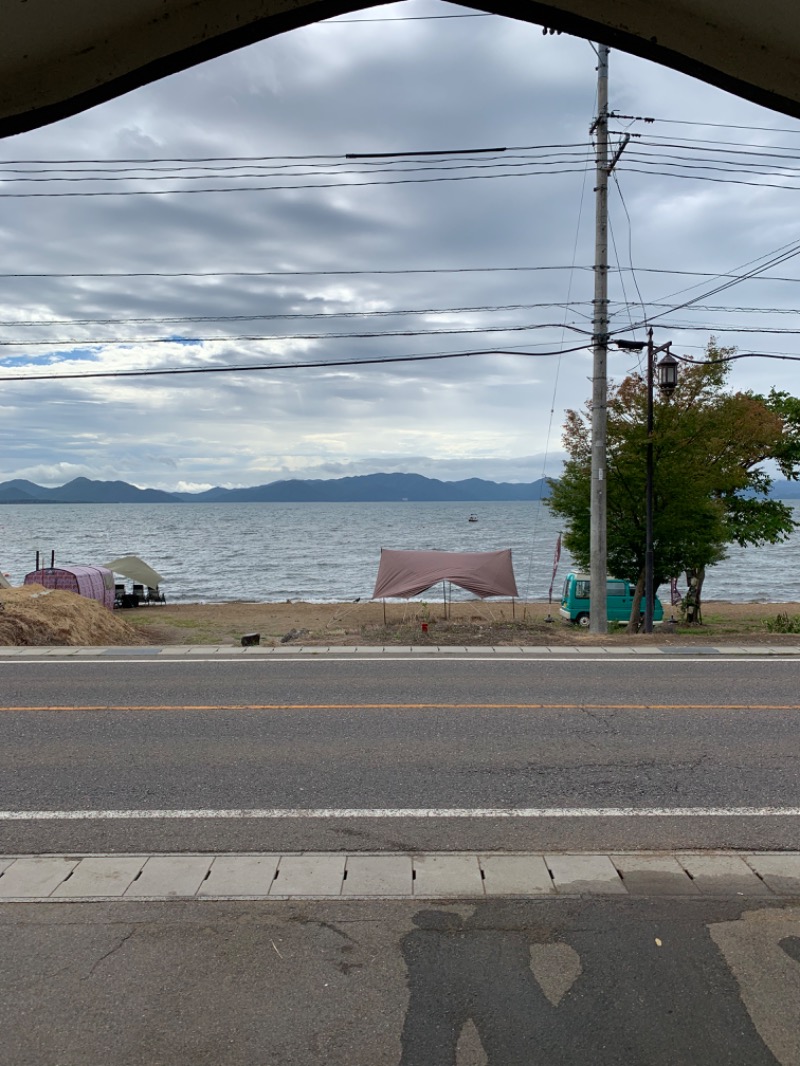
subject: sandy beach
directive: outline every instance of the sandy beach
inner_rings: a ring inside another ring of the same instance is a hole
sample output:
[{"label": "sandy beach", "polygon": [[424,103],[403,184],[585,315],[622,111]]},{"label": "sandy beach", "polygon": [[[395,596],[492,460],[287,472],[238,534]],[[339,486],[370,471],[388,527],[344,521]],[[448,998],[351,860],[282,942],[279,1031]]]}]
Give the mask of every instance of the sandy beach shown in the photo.
[{"label": "sandy beach", "polygon": [[425,603],[375,602],[320,604],[302,602],[198,604],[155,606],[122,612],[126,622],[151,643],[239,644],[244,633],[259,633],[261,644],[293,643],[323,646],[430,644],[439,645],[494,645],[589,644],[601,641],[714,642],[739,640],[768,643],[799,640],[800,635],[792,636],[768,631],[766,623],[781,615],[800,618],[800,604],[739,604],[712,602],[704,605],[704,625],[696,628],[666,623],[651,637],[629,636],[621,628],[604,638],[594,636],[580,628],[561,622],[557,612],[558,604],[473,601],[449,604],[447,619],[442,601]]},{"label": "sandy beach", "polygon": [[[427,602],[365,601],[326,604],[288,601],[279,603],[232,602],[207,604],[165,604],[110,611],[98,603],[69,592],[51,592],[34,585],[0,590],[0,645],[50,646],[179,645],[240,645],[245,634],[258,634],[260,645],[351,646],[453,645],[490,646],[651,642],[680,644],[740,642],[777,644],[800,641],[800,604],[707,602],[703,609],[703,626],[682,626],[677,610],[673,624],[669,608],[664,612],[668,621],[651,636],[629,635],[620,627],[603,638],[560,620],[556,604],[476,600],[445,605],[433,599]],[[780,617],[785,620],[779,633],[769,627]]]}]

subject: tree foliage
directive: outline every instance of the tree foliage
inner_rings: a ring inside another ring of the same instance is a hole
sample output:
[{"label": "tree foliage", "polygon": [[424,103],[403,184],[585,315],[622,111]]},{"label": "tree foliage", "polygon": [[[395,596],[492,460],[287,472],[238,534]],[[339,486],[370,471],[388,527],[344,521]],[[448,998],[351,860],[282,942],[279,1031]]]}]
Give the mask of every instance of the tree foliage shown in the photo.
[{"label": "tree foliage", "polygon": [[[774,389],[766,396],[726,389],[729,364],[725,361],[736,349],[718,348],[712,338],[703,362],[683,367],[673,397],[655,396],[653,441],[654,461],[653,525],[655,587],[682,572],[696,579],[697,607],[706,568],[724,558],[727,544],[756,546],[785,540],[797,525],[789,506],[768,496],[772,481],[762,464],[774,459],[784,477],[795,480],[800,472],[800,399]],[[608,572],[643,584],[645,560],[646,487],[646,381],[636,373],[609,388],[606,468]],[[590,567],[591,413],[588,406],[584,411],[568,410],[562,438],[569,457],[560,480],[551,480],[550,509],[566,520],[564,543],[582,569]]]}]

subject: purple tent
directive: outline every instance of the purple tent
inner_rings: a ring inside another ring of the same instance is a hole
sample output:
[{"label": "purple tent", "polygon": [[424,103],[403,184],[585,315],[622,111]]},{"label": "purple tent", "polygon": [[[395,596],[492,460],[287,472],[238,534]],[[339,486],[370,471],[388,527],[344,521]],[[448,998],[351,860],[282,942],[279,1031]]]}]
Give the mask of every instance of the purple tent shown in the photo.
[{"label": "purple tent", "polygon": [[112,571],[100,566],[82,565],[80,566],[63,566],[56,568],[44,568],[28,573],[23,580],[25,585],[36,584],[41,585],[47,589],[69,591],[98,601],[111,611],[115,605],[114,578]]}]

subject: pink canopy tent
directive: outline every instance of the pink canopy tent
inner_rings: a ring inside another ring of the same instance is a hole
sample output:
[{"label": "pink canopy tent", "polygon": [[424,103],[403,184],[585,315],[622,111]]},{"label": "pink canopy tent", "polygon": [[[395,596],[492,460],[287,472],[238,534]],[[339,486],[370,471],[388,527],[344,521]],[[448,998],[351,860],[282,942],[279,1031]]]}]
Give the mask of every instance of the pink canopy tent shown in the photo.
[{"label": "pink canopy tent", "polygon": [[440,582],[448,581],[482,598],[493,596],[518,597],[510,549],[486,552],[450,552],[434,550],[422,551],[382,549],[373,599],[414,597]]},{"label": "pink canopy tent", "polygon": [[24,579],[24,585],[37,584],[49,590],[63,590],[96,600],[110,610],[113,609],[115,596],[113,573],[105,567],[90,565],[78,565],[46,568],[41,568],[27,574]]}]

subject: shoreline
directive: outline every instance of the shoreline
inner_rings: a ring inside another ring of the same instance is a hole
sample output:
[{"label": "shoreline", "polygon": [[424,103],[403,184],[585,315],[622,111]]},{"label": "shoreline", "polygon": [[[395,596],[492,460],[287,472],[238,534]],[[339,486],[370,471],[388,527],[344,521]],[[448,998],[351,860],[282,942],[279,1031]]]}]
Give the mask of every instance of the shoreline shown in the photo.
[{"label": "shoreline", "polygon": [[665,606],[665,620],[652,635],[628,634],[623,626],[614,626],[608,634],[596,635],[562,620],[558,613],[559,601],[466,600],[446,604],[440,600],[387,601],[366,599],[347,601],[227,601],[223,603],[163,603],[111,610],[95,600],[65,591],[49,591],[35,585],[0,590],[0,646],[241,645],[243,636],[258,635],[252,642],[274,646],[291,643],[314,647],[333,646],[507,646],[663,644],[684,645],[727,643],[777,644],[800,641],[800,603],[707,601],[703,606],[703,625],[685,626],[678,610]]}]

